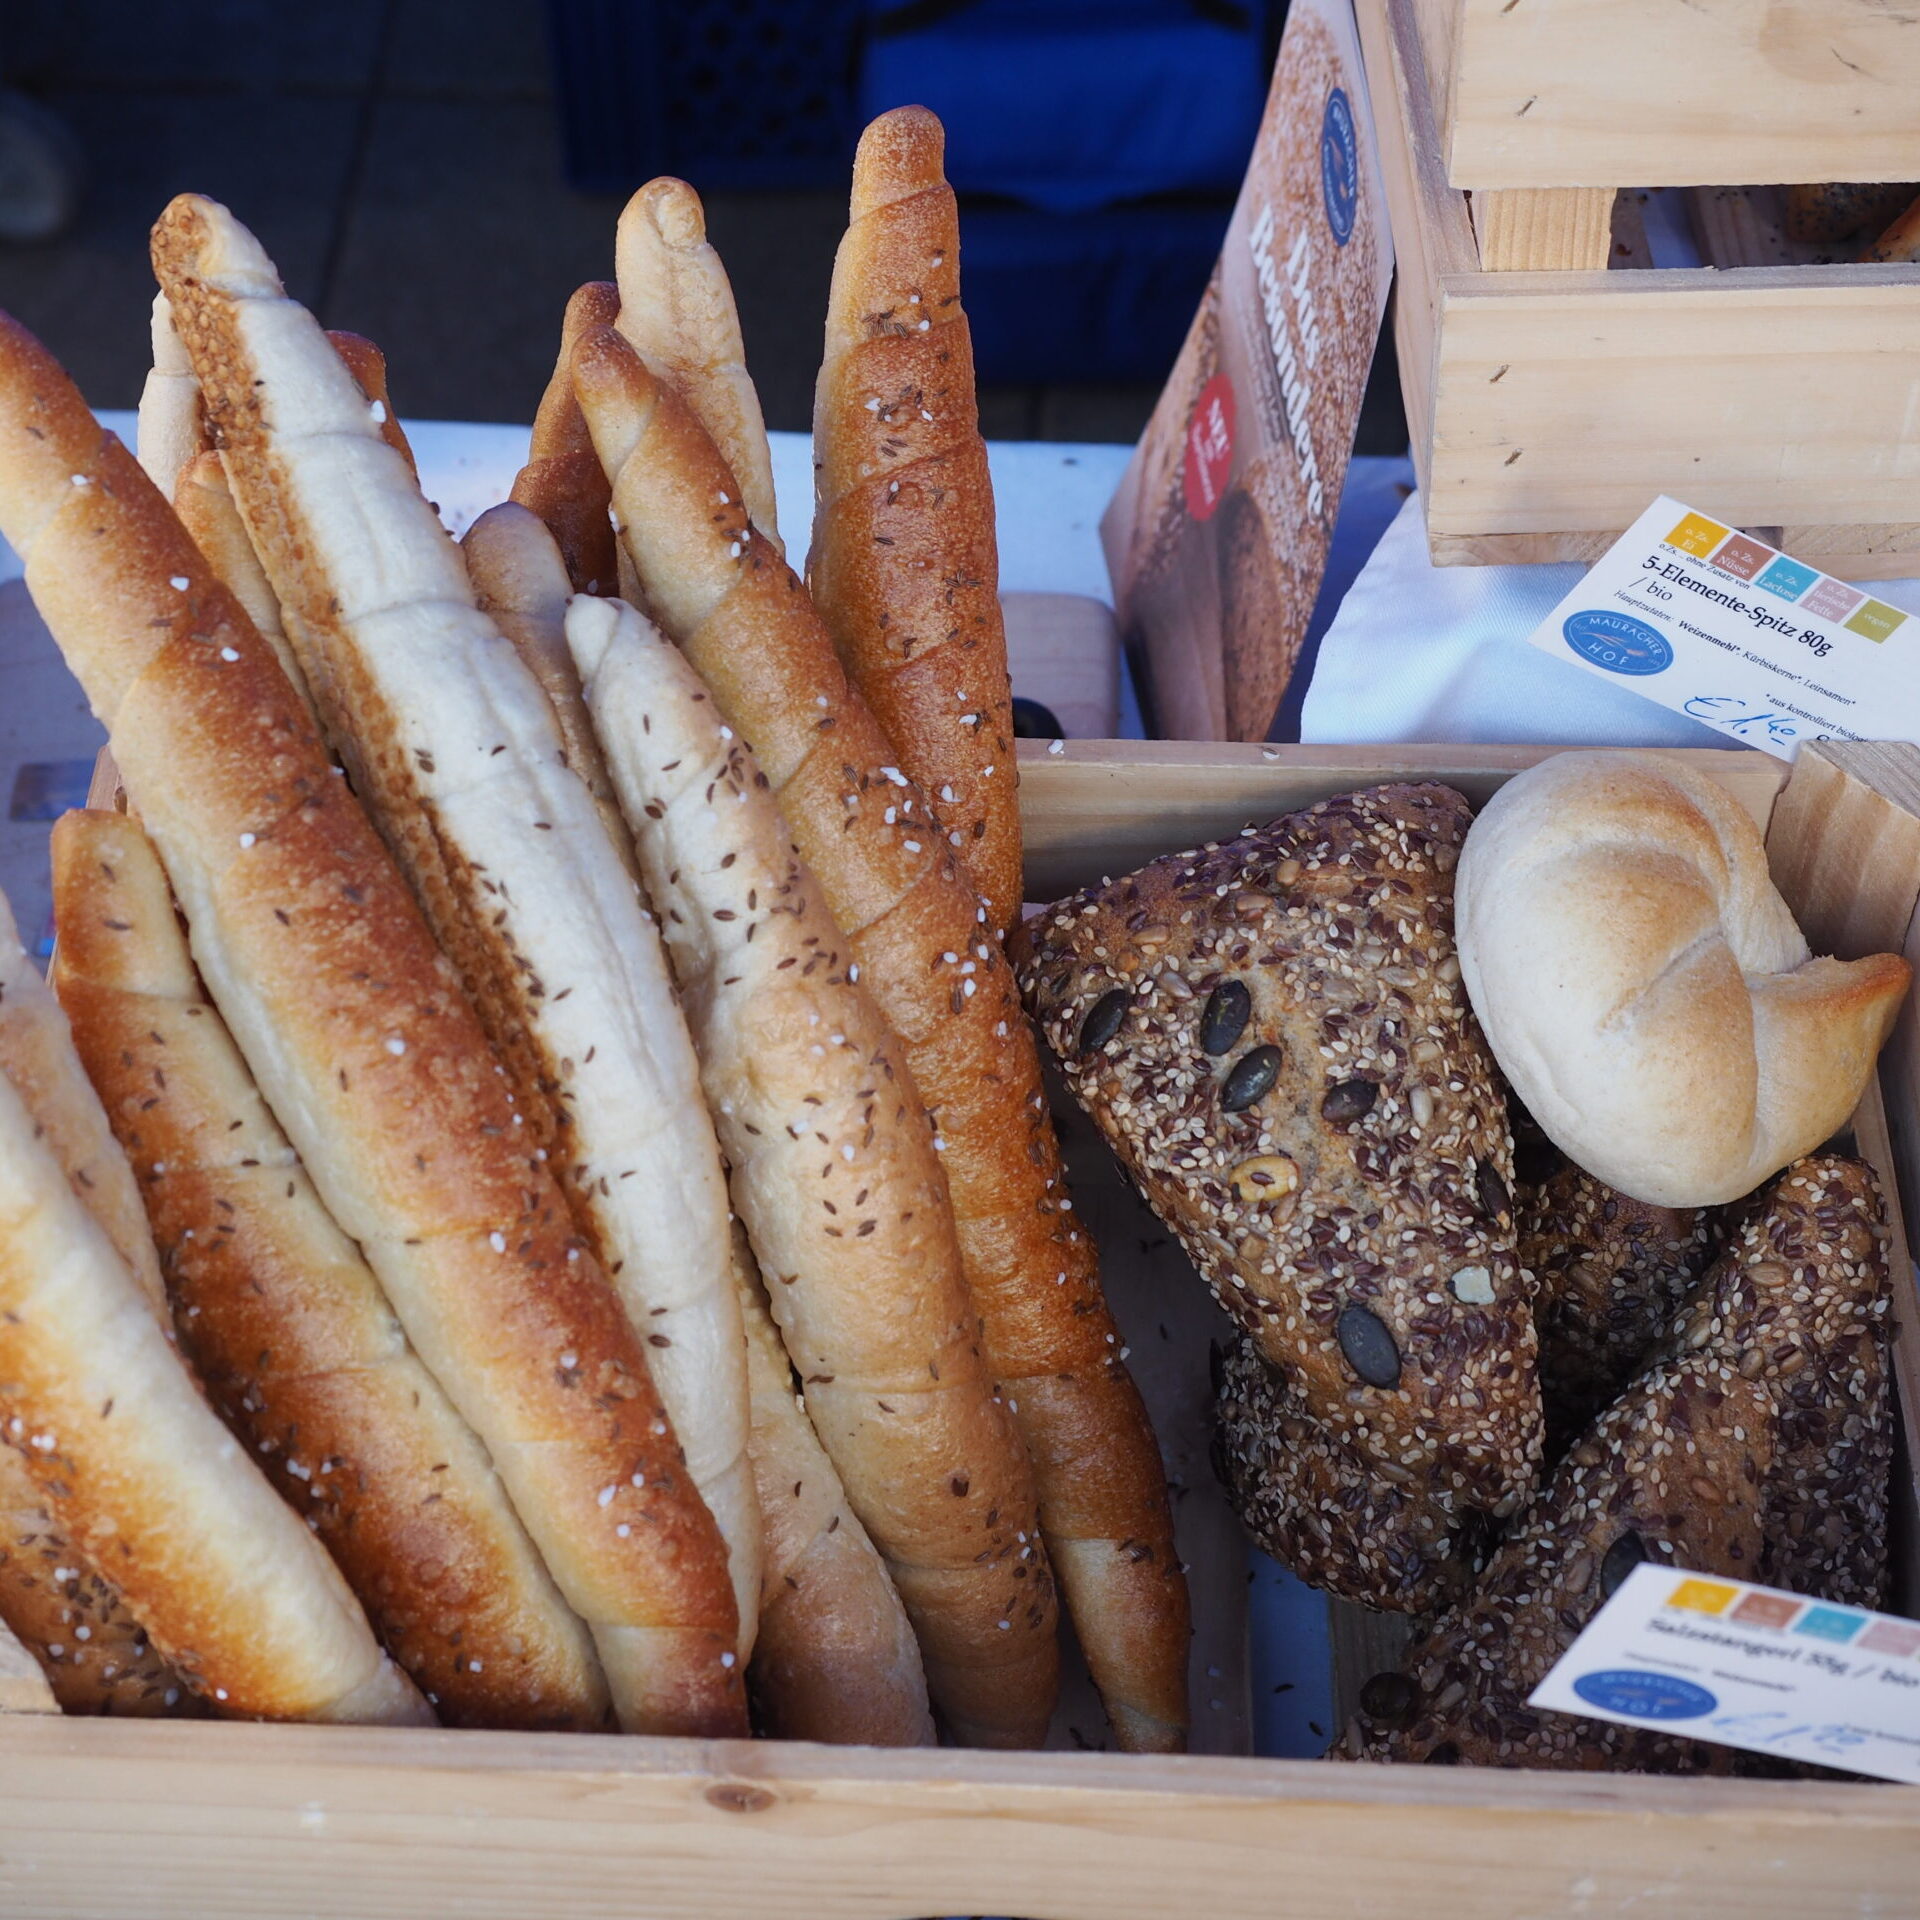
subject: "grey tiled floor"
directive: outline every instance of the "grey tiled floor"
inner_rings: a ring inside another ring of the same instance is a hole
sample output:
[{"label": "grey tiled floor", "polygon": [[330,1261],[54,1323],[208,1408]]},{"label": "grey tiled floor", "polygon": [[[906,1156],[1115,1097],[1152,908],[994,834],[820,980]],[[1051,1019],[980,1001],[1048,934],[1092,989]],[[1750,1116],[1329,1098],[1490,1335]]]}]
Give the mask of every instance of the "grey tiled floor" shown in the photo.
[{"label": "grey tiled floor", "polygon": [[[133,405],[148,363],[146,230],[171,194],[191,187],[224,200],[263,238],[292,290],[331,324],[366,332],[386,349],[398,406],[421,417],[526,420],[550,371],[562,304],[580,280],[609,276],[617,198],[573,194],[562,181],[540,0],[48,0],[0,0],[0,72],[65,113],[88,151],[92,183],[80,227],[47,249],[0,249],[0,304],[43,336],[98,407]],[[807,426],[832,254],[845,216],[837,194],[711,194],[708,224],[733,276],[751,363],[771,426]],[[983,424],[996,437],[1132,441],[1152,406],[1153,388],[996,389],[982,394]]]}]

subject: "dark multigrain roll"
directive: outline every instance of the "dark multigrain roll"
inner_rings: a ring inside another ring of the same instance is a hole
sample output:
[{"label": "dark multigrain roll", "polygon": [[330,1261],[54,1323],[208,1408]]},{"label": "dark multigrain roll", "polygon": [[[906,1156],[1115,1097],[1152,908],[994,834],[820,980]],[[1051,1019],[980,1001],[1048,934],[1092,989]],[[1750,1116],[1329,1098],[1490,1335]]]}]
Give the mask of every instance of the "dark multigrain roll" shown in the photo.
[{"label": "dark multigrain roll", "polygon": [[1404,1672],[1375,1676],[1336,1753],[1366,1759],[1677,1772],[1748,1770],[1746,1759],[1693,1740],[1528,1708],[1526,1698],[1633,1567],[1647,1560],[1874,1607],[1883,1598],[1892,1431],[1887,1382],[1888,1265],[1879,1187],[1865,1164],[1838,1156],[1816,1156],[1789,1167],[1750,1211],[1663,1341],[1664,1356],[1585,1433],[1491,1562],[1471,1601],[1441,1620],[1410,1653]]},{"label": "dark multigrain roll", "polygon": [[1533,1489],[1542,1444],[1534,1333],[1515,1245],[1510,1140],[1491,1062],[1463,994],[1452,941],[1451,876],[1470,815],[1465,799],[1441,786],[1388,786],[1327,801],[1227,843],[1171,856],[1059,903],[1028,923],[1022,985],[1079,1099],[1277,1379],[1267,1399],[1324,1433],[1327,1551],[1299,1559],[1302,1529],[1262,1528],[1258,1483],[1284,1449],[1262,1427],[1259,1395],[1232,1421],[1243,1513],[1308,1576],[1351,1592],[1367,1584],[1358,1532],[1386,1488],[1419,1488],[1454,1520],[1516,1512]]},{"label": "dark multigrain roll", "polygon": [[1237,1333],[1216,1353],[1214,1383],[1218,1432],[1216,1468],[1241,1519],[1266,1550],[1311,1583],[1338,1596],[1380,1610],[1430,1614],[1455,1601],[1470,1578],[1485,1530],[1401,1469],[1363,1457],[1313,1418],[1282,1372],[1265,1361],[1247,1335]]},{"label": "dark multigrain roll", "polygon": [[1549,1457],[1554,1459],[1629,1385],[1718,1251],[1723,1223],[1720,1210],[1663,1208],[1632,1200],[1566,1161],[1541,1184],[1516,1183],[1519,1259],[1536,1283],[1534,1306]]}]

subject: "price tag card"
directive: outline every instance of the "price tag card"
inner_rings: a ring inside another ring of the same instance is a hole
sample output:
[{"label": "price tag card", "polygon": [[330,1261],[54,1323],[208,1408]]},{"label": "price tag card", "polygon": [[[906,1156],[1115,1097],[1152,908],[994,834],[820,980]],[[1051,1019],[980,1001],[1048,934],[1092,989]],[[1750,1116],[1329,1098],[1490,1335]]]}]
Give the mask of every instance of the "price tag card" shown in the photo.
[{"label": "price tag card", "polygon": [[1631,1574],[1529,1697],[1532,1706],[1661,1731],[1907,1783],[1920,1783],[1920,1623],[1731,1580],[1642,1563]]},{"label": "price tag card", "polygon": [[1783,759],[1792,759],[1805,739],[1920,741],[1920,620],[1664,495],[1651,506],[1531,636],[1533,645]]}]

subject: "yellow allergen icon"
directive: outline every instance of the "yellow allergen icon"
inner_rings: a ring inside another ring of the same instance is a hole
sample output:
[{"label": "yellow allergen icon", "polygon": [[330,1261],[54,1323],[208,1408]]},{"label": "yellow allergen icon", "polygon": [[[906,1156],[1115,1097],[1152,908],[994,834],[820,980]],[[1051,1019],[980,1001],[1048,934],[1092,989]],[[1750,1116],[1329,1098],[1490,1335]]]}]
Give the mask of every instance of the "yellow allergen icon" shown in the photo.
[{"label": "yellow allergen icon", "polygon": [[1741,1589],[1709,1581],[1689,1579],[1678,1584],[1666,1603],[1669,1608],[1697,1611],[1713,1615],[1721,1614],[1738,1596]]},{"label": "yellow allergen icon", "polygon": [[1665,543],[1695,556],[1705,558],[1728,537],[1730,529],[1697,513],[1689,512],[1666,537]]}]

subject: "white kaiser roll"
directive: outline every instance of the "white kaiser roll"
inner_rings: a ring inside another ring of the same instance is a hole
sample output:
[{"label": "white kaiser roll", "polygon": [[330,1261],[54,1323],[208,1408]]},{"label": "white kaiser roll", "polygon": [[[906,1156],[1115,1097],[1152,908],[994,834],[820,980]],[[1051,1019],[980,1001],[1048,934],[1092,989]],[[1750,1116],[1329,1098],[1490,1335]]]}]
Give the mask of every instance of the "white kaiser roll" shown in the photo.
[{"label": "white kaiser roll", "polygon": [[1480,815],[1466,838],[1457,873],[1457,941],[1464,982],[1497,1061],[1520,1099],[1555,1144],[1582,1168],[1638,1201],[1693,1208],[1735,1200],[1843,1127],[1859,1100],[1910,980],[1900,957],[1815,958],[1769,875],[1764,843],[1752,816],[1712,778],[1676,757],[1644,751],[1558,754],[1506,783]]}]

